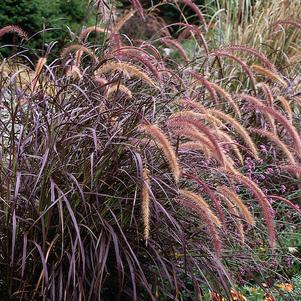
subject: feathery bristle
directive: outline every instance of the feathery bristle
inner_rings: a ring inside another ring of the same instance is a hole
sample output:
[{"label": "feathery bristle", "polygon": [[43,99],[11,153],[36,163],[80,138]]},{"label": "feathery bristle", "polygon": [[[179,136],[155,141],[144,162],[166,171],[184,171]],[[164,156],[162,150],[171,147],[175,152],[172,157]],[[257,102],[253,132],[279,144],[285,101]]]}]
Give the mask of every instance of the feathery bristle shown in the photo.
[{"label": "feathery bristle", "polygon": [[[218,127],[221,127],[223,124],[219,119],[213,116],[207,112],[207,108],[206,108],[198,102],[186,99],[178,99],[173,102],[174,103],[184,108],[185,109],[190,108],[188,109],[193,109],[197,112],[195,112],[197,118],[206,120],[212,124]],[[173,116],[175,117],[185,113],[184,112],[186,111],[181,111],[171,115],[171,117]],[[198,112],[202,112],[200,113],[196,113]]]},{"label": "feathery bristle", "polygon": [[[139,49],[145,50],[149,50],[146,52],[151,53],[152,53],[155,58],[159,61],[162,59],[161,54],[157,48],[153,45],[143,40],[137,40],[135,41],[139,42]],[[168,37],[168,34],[167,35]]]},{"label": "feathery bristle", "polygon": [[241,124],[229,115],[224,113],[221,111],[214,109],[208,109],[208,112],[227,122],[232,125],[235,129],[241,136],[249,147],[252,153],[257,160],[258,158],[258,152],[255,145],[247,132]]},{"label": "feathery bristle", "polygon": [[215,154],[213,150],[214,148],[213,146],[207,137],[198,131],[198,129],[193,126],[183,125],[180,127],[177,125],[171,124],[167,125],[169,126],[172,132],[179,136],[183,135],[184,136],[187,138],[204,145],[205,149],[208,149],[212,155],[213,156],[215,156]]},{"label": "feathery bristle", "polygon": [[238,172],[234,173],[229,173],[229,176],[235,178],[235,180],[243,184],[249,188],[249,189],[257,199],[262,211],[267,227],[269,243],[271,248],[274,249],[276,244],[276,234],[273,219],[272,212],[272,208],[266,196],[265,195],[255,182],[251,180],[242,174]]},{"label": "feathery bristle", "polygon": [[255,56],[255,57],[271,70],[275,73],[277,73],[277,69],[275,67],[265,55],[259,51],[253,48],[247,46],[239,45],[229,45],[231,46],[223,47],[220,49],[223,51],[229,52],[238,51],[245,52]]},{"label": "feathery bristle", "polygon": [[201,144],[203,143],[192,141],[188,141],[190,142],[186,142],[179,145],[179,149],[188,149],[202,151],[200,152],[204,153],[205,157],[209,159],[210,158],[212,157],[212,150],[205,144]]},{"label": "feathery bristle", "polygon": [[239,210],[242,216],[246,221],[248,223],[254,226],[255,224],[255,222],[254,218],[251,213],[247,207],[243,202],[239,196],[232,190],[229,188],[225,186],[220,186],[219,188],[218,186],[218,191],[224,196],[230,200]]},{"label": "feathery bristle", "polygon": [[286,25],[294,27],[300,30],[301,30],[301,23],[297,21],[289,20],[278,20],[272,24],[272,26],[281,25]]},{"label": "feathery bristle", "polygon": [[290,207],[294,210],[298,212],[299,215],[301,215],[301,209],[300,211],[299,206],[294,204],[289,200],[285,198],[280,196],[271,195],[269,196],[271,199],[275,199],[280,201],[284,203]]},{"label": "feathery bristle", "polygon": [[267,84],[263,83],[258,83],[257,86],[260,87],[264,94],[266,98],[269,105],[270,106],[272,107],[273,106],[274,98],[271,90]]},{"label": "feathery bristle", "polygon": [[167,46],[175,49],[178,50],[178,51],[180,55],[187,64],[189,61],[189,59],[186,52],[182,46],[177,41],[173,39],[168,37],[163,37],[165,38],[161,38],[160,41],[161,42],[165,44]]},{"label": "feathery bristle", "polygon": [[149,189],[150,185],[149,174],[150,173],[148,169],[144,167],[143,172],[143,180],[141,196],[142,198],[142,212],[144,228],[143,234],[144,232],[144,238],[147,244],[147,242],[149,237],[150,225],[150,202]]},{"label": "feathery bristle", "polygon": [[171,116],[169,120],[168,121],[168,125],[173,125],[171,124],[177,125],[192,126],[199,130],[202,133],[207,137],[213,147],[212,151],[215,152],[218,159],[221,164],[224,164],[224,157],[221,149],[213,135],[208,127],[199,120],[196,119],[198,114],[194,112],[190,111],[186,111],[181,113],[176,117]]},{"label": "feathery bristle", "polygon": [[178,183],[181,173],[181,172],[177,159],[176,154],[169,141],[165,134],[156,126],[151,124],[144,124],[140,126],[140,130],[141,130],[148,134],[152,137],[154,141],[156,141],[163,152],[165,156],[168,161],[176,183]]},{"label": "feathery bristle", "polygon": [[131,18],[135,15],[136,11],[137,10],[130,10],[128,13],[124,14],[124,15],[116,24],[112,29],[111,32],[114,34],[118,33],[125,23]]},{"label": "feathery bristle", "polygon": [[291,56],[288,60],[290,64],[292,64],[299,63],[301,60],[301,53],[296,53],[295,55]]},{"label": "feathery bristle", "polygon": [[198,81],[203,85],[204,85],[206,89],[207,89],[211,96],[215,104],[216,104],[220,101],[218,101],[218,97],[215,90],[212,86],[210,82],[201,75],[193,71],[190,71],[190,72],[197,80]]},{"label": "feathery bristle", "polygon": [[186,198],[194,202],[199,205],[201,209],[205,211],[208,216],[219,229],[220,227],[221,229],[222,225],[220,221],[210,208],[208,204],[202,197],[195,193],[188,190],[182,189],[180,191],[179,189],[179,194],[185,198]]},{"label": "feathery bristle", "polygon": [[215,224],[214,223],[211,215],[209,215],[206,209],[202,207],[196,202],[192,200],[188,199],[182,199],[176,198],[176,202],[180,204],[181,206],[189,209],[195,212],[199,215],[200,220],[204,221],[205,226],[208,233],[212,242],[214,249],[214,253],[219,257],[221,256],[222,250],[222,243]]},{"label": "feathery bristle", "polygon": [[291,172],[296,174],[296,176],[300,177],[301,173],[301,165],[282,165],[284,166],[280,166],[280,169],[284,170],[288,172]]},{"label": "feathery bristle", "polygon": [[268,69],[258,65],[253,65],[250,67],[258,73],[268,78],[281,84],[282,86],[287,87],[288,85],[278,74]]},{"label": "feathery bristle", "polygon": [[83,30],[82,31],[79,36],[80,40],[84,40],[88,37],[90,33],[103,33],[108,32],[108,29],[105,29],[98,26],[90,26]]},{"label": "feathery bristle", "polygon": [[250,80],[254,88],[256,85],[256,81],[254,77],[253,73],[249,66],[240,58],[225,51],[217,50],[214,51],[210,53],[210,56],[225,57],[229,58],[237,62],[241,67],[245,73],[246,73]]},{"label": "feathery bristle", "polygon": [[74,79],[81,79],[82,77],[82,75],[80,70],[77,65],[73,65],[71,66],[67,69],[66,76],[69,77],[70,77]]},{"label": "feathery bristle", "polygon": [[[271,89],[264,83],[260,83],[256,86],[259,86],[265,95],[267,102],[270,107],[273,107],[274,102],[274,98]],[[272,116],[268,114],[266,117],[267,118],[271,128],[274,134],[277,135],[277,131],[275,123],[275,121],[272,117]]]},{"label": "feathery bristle", "polygon": [[19,27],[15,25],[9,25],[0,29],[0,38],[4,35],[8,33],[16,33],[22,38],[26,40],[28,40],[28,36],[26,32],[24,31]]},{"label": "feathery bristle", "polygon": [[249,131],[260,135],[267,138],[273,142],[278,147],[279,147],[286,156],[288,160],[291,164],[295,164],[296,162],[294,156],[286,145],[286,144],[282,142],[278,136],[271,132],[260,129],[252,128],[250,128]]},{"label": "feathery bristle", "polygon": [[239,108],[229,93],[223,89],[223,88],[216,84],[212,82],[211,81],[211,85],[219,95],[223,97],[234,110],[238,117],[242,117],[241,116]]},{"label": "feathery bristle", "polygon": [[134,9],[136,9],[143,20],[145,20],[143,7],[142,6],[139,0],[131,0],[132,6],[133,4]]},{"label": "feathery bristle", "polygon": [[[72,51],[82,51],[78,53],[80,53],[80,57],[83,52],[87,54],[93,59],[95,63],[98,63],[98,59],[95,54],[91,50],[86,47],[82,45],[77,44],[73,44],[65,48],[61,53],[61,57],[64,58],[68,56]],[[78,61],[78,58],[77,59]]]},{"label": "feathery bristle", "polygon": [[107,98],[112,94],[116,92],[121,92],[127,95],[129,97],[127,98],[132,98],[132,92],[125,86],[121,84],[114,84],[114,85],[109,87],[106,93],[106,96]]},{"label": "feathery bristle", "polygon": [[113,59],[111,58],[120,59],[132,59],[138,61],[148,68],[157,79],[160,79],[160,75],[157,68],[158,63],[157,60],[145,51],[141,49],[135,47],[131,47],[127,46],[129,47],[124,47],[116,49],[115,51],[111,52],[106,56],[108,60]]},{"label": "feathery bristle", "polygon": [[111,71],[117,71],[122,72],[129,76],[135,76],[146,82],[157,89],[160,89],[150,77],[144,72],[137,67],[133,65],[128,63],[118,62],[110,62],[103,65],[95,71],[95,75],[97,75]]},{"label": "feathery bristle", "polygon": [[292,121],[293,117],[292,114],[293,116],[292,110],[288,101],[286,98],[282,96],[278,96],[277,98],[281,104],[284,110],[287,114],[290,121]]},{"label": "feathery bristle", "polygon": [[204,113],[206,112],[207,108],[198,102],[189,99],[185,99],[181,98],[180,99],[176,99],[173,103],[174,103],[178,105],[183,106],[185,108],[190,108],[194,109],[199,112]]},{"label": "feathery bristle", "polygon": [[231,135],[229,135],[223,131],[217,128],[216,127],[214,131],[215,131],[218,137],[219,137],[225,141],[226,141],[227,145],[229,145],[233,150],[241,164],[243,165],[243,158],[241,153],[237,145],[238,143],[229,136]]},{"label": "feathery bristle", "polygon": [[242,244],[244,244],[245,240],[245,234],[241,220],[237,218],[239,215],[239,213],[236,206],[224,195],[222,194],[220,194],[220,198],[223,199],[227,206],[229,213],[231,213],[233,216],[234,223],[236,224],[239,234]]},{"label": "feathery bristle", "polygon": [[224,215],[220,200],[217,197],[213,191],[206,182],[202,180],[198,177],[192,174],[190,174],[184,173],[183,176],[185,176],[190,179],[191,179],[196,182],[199,186],[203,188],[205,193],[207,194],[212,201],[219,215],[221,221],[224,226],[225,224],[225,215]]},{"label": "feathery bristle", "polygon": [[95,2],[94,6],[96,7],[98,17],[99,16],[101,16],[101,20],[103,24],[107,23],[110,21],[111,13],[111,6],[109,1],[107,0],[95,0]]},{"label": "feathery bristle", "polygon": [[[250,95],[243,93],[239,95],[236,95],[241,99],[246,100],[252,104],[254,105],[255,104],[259,106],[263,105],[264,101],[260,99]],[[264,113],[264,115],[268,121],[271,128],[275,134],[276,136],[277,134],[277,129],[276,127],[274,118],[269,114],[268,113]]]},{"label": "feathery bristle", "polygon": [[206,32],[208,31],[208,27],[205,19],[202,12],[201,11],[197,5],[191,0],[182,0],[182,2],[186,5],[191,8],[198,17],[198,18],[204,26]]},{"label": "feathery bristle", "polygon": [[274,109],[272,108],[254,103],[255,108],[259,111],[263,113],[267,113],[272,115],[286,130],[290,135],[293,140],[296,152],[300,155],[301,155],[301,139],[295,127],[287,120],[285,116],[284,116]]},{"label": "feathery bristle", "polygon": [[195,37],[197,42],[200,47],[203,47],[207,55],[209,51],[208,48],[208,46],[204,37],[198,26],[193,25],[185,23],[179,22],[175,23],[172,24],[175,26],[182,26],[185,28],[181,34],[179,35],[178,40],[179,42],[186,38],[187,36],[187,34],[189,34]]}]

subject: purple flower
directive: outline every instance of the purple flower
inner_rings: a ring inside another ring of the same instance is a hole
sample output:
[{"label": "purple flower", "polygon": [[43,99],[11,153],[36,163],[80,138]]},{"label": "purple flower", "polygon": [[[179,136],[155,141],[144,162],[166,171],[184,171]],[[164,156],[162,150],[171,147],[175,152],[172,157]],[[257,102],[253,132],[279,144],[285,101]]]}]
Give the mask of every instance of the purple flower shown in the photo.
[{"label": "purple flower", "polygon": [[290,257],[285,257],[284,260],[285,265],[289,268],[292,266],[292,258]]},{"label": "purple flower", "polygon": [[282,184],[280,187],[281,194],[282,192],[283,194],[286,190],[286,186]]},{"label": "purple flower", "polygon": [[272,174],[274,170],[272,169],[274,168],[269,167],[268,169],[267,167],[266,173],[271,174]]},{"label": "purple flower", "polygon": [[267,150],[265,145],[262,144],[258,147],[260,147],[261,152],[266,153],[267,153]]}]

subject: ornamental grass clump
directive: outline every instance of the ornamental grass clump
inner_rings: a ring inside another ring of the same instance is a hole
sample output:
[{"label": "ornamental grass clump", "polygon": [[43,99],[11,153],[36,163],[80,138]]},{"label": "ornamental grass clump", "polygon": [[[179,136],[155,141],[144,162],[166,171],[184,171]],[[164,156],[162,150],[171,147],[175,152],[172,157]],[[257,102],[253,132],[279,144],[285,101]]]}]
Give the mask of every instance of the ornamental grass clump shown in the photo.
[{"label": "ornamental grass clump", "polygon": [[[295,99],[295,85],[264,53],[245,45],[217,46],[207,37],[213,34],[200,8],[192,1],[182,1],[197,15],[200,25],[179,22],[166,27],[150,41],[125,40],[124,26],[134,16],[156,18],[152,9],[146,11],[137,0],[132,2],[134,9],[119,18],[116,23],[100,24],[86,28],[52,61],[44,52],[33,62],[27,57],[26,42],[13,57],[1,58],[0,73],[0,292],[6,299],[26,300],[191,300],[204,295],[201,286],[229,297],[238,272],[232,265],[252,266],[254,243],[260,238],[264,247],[269,251],[266,261],[269,269],[276,264],[281,250],[277,235],[278,226],[275,212],[280,204],[298,212],[298,182],[301,172],[300,103]],[[179,27],[179,31],[189,29],[198,57],[192,60],[180,43],[185,37],[168,30],[173,26]],[[160,50],[168,45],[180,52],[180,59],[174,60]],[[90,42],[92,32],[108,34],[100,37],[102,44]],[[289,174],[292,186],[281,190]],[[236,61],[244,71],[231,64],[231,60]],[[263,174],[259,171],[264,167],[271,168]],[[15,28],[15,32],[21,35],[22,31]],[[256,65],[256,59],[264,66]],[[265,76],[256,77],[255,72]],[[8,29],[0,30],[4,34]]]}]

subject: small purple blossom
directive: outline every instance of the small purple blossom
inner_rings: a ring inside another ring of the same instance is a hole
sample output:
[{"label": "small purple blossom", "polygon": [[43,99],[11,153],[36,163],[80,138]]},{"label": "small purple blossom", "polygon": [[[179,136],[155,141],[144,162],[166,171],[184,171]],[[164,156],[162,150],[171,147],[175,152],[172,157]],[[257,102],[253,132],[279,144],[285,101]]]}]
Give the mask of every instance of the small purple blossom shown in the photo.
[{"label": "small purple blossom", "polygon": [[282,192],[283,194],[286,190],[286,186],[282,184],[280,187],[281,194]]},{"label": "small purple blossom", "polygon": [[267,167],[266,173],[268,174],[272,174],[274,172],[273,168],[269,167],[268,169]]},{"label": "small purple blossom", "polygon": [[265,145],[262,144],[258,147],[260,147],[260,151],[264,153],[267,153],[267,149]]},{"label": "small purple blossom", "polygon": [[292,265],[292,258],[290,257],[285,257],[284,259],[284,263],[286,266],[286,267],[290,268]]}]

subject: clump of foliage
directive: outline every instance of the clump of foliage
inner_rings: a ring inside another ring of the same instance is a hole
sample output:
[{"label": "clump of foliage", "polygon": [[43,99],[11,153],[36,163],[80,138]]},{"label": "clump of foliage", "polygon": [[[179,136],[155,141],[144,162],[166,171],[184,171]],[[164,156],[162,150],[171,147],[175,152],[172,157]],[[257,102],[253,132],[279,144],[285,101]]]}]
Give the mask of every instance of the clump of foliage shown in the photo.
[{"label": "clump of foliage", "polygon": [[[148,41],[125,39],[122,33],[126,23],[134,16],[145,19],[149,11],[145,11],[139,2],[133,1],[134,8],[114,22],[84,28],[73,43],[68,44],[54,61],[43,55],[38,56],[34,69],[24,52],[1,62],[0,73],[1,154],[0,181],[0,289],[6,297],[22,300],[38,299],[63,300],[186,300],[206,296],[204,286],[212,292],[212,298],[233,297],[234,280],[239,275],[242,282],[248,280],[282,269],[283,249],[276,233],[283,225],[287,230],[291,226],[280,222],[283,210],[289,210],[298,224],[301,212],[298,206],[301,168],[300,103],[295,84],[264,53],[245,45],[216,45],[206,38],[211,29],[199,8],[192,1],[184,0],[200,21],[198,25],[181,22],[162,26],[162,20],[158,18],[156,37]],[[26,32],[15,26],[0,28],[0,38],[12,32],[26,39]],[[107,38],[101,47],[90,39],[96,33],[101,33]],[[194,45],[194,53],[187,53],[181,44],[189,39]],[[104,3],[96,0],[96,7],[101,13],[107,9]],[[160,50],[167,48],[179,54],[173,58]],[[265,252],[257,258],[254,249],[262,248]],[[180,29],[176,35],[171,35],[173,26]],[[150,8],[154,25],[157,19]],[[286,24],[288,20],[281,20],[276,24]],[[264,270],[257,269],[263,262]],[[300,23],[293,23],[297,30]]]},{"label": "clump of foliage", "polygon": [[[51,0],[47,1],[41,0],[10,0],[1,2],[0,28],[13,24],[19,26],[31,36],[36,35],[26,43],[26,48],[35,53],[42,49],[46,50],[45,44],[55,43],[52,53],[54,56],[54,52],[60,51],[63,46],[70,35],[68,29],[75,32],[79,30],[82,24],[89,24],[94,21],[88,8],[88,0],[75,0],[63,1]],[[17,36],[11,36],[12,34],[2,38],[2,43],[9,44],[16,43],[18,40]],[[12,53],[12,47],[7,47],[0,49],[2,55],[6,56]]]}]

